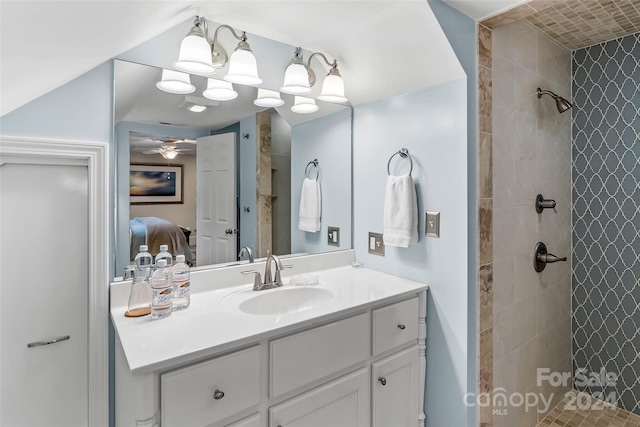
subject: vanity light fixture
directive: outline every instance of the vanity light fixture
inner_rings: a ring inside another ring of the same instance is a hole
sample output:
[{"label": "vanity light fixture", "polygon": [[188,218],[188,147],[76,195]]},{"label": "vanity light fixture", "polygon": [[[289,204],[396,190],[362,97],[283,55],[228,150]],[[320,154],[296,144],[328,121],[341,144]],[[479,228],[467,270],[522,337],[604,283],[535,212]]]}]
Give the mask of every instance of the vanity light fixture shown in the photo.
[{"label": "vanity light fixture", "polygon": [[294,52],[294,56],[285,71],[283,86],[279,89],[284,93],[296,95],[309,93],[311,92],[309,71],[303,62],[303,55],[301,47],[297,47]]},{"label": "vanity light fixture", "polygon": [[223,101],[233,100],[238,97],[238,93],[234,90],[231,82],[208,78],[207,85],[207,89],[201,94],[205,97],[212,100]]},{"label": "vanity light fixture", "polygon": [[[229,63],[228,74],[222,78],[230,82],[251,85],[256,85],[262,83],[262,79],[258,76],[256,59],[251,50],[244,30],[239,36],[234,29],[227,25],[221,25],[215,30],[213,41],[208,39],[208,20],[204,17],[196,16],[194,25],[182,41],[179,54],[179,59],[173,64],[176,69],[190,73],[205,75],[212,74]],[[221,30],[227,28],[239,42],[230,58],[218,41],[218,35]]]},{"label": "vanity light fixture", "polygon": [[285,72],[284,82],[280,90],[285,93],[297,95],[302,94],[309,93],[316,80],[315,73],[311,67],[311,60],[316,56],[321,57],[327,65],[331,67],[328,74],[324,79],[321,93],[318,97],[319,100],[336,103],[344,103],[348,102],[344,92],[344,83],[337,66],[337,60],[329,61],[325,55],[320,52],[314,52],[309,58],[306,65],[304,65],[302,49],[297,46],[292,60]]},{"label": "vanity light fixture", "polygon": [[254,101],[254,105],[261,107],[278,107],[284,105],[285,101],[281,97],[279,92],[266,89],[259,88],[257,97]]},{"label": "vanity light fixture", "polygon": [[296,113],[303,114],[308,114],[313,113],[319,110],[319,106],[316,105],[315,100],[310,98],[299,96],[295,96],[294,104],[291,108],[291,111]]},{"label": "vanity light fixture", "polygon": [[163,91],[174,94],[188,94],[194,92],[196,88],[191,84],[190,75],[185,73],[171,70],[163,69],[161,81],[156,83],[157,88]]}]

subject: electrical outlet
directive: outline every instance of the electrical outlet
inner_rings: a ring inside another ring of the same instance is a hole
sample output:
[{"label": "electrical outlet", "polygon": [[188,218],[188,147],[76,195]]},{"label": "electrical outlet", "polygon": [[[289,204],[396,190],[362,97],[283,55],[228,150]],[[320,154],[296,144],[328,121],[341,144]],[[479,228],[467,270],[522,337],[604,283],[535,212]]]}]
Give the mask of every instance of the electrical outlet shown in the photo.
[{"label": "electrical outlet", "polygon": [[425,235],[429,237],[433,237],[438,238],[440,237],[440,212],[432,212],[426,211],[425,231]]},{"label": "electrical outlet", "polygon": [[340,231],[339,227],[333,227],[329,226],[328,229],[328,236],[327,244],[332,246],[336,246],[339,247],[340,245],[340,240],[339,235]]},{"label": "electrical outlet", "polygon": [[383,240],[383,235],[379,233],[368,232],[368,251],[369,253],[381,256],[385,256],[385,248]]}]

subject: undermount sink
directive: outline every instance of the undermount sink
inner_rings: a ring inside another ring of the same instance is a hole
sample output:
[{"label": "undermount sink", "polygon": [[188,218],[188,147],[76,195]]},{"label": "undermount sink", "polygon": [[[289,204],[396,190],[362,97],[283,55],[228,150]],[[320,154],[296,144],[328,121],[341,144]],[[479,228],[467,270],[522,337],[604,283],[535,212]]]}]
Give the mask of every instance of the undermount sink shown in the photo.
[{"label": "undermount sink", "polygon": [[332,299],[334,295],[331,291],[321,288],[297,287],[293,288],[283,288],[267,291],[260,291],[261,293],[243,302],[239,305],[239,309],[243,312],[248,314],[263,315],[274,315],[305,311],[313,308]]}]

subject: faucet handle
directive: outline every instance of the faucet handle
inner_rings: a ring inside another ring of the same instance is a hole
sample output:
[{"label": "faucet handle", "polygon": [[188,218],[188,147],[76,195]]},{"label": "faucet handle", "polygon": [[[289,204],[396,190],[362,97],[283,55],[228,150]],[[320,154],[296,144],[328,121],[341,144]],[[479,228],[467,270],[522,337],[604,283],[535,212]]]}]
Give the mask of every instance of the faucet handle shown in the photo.
[{"label": "faucet handle", "polygon": [[254,274],[254,285],[253,290],[255,291],[259,290],[262,286],[262,281],[261,277],[260,272],[259,272],[255,270],[244,270],[246,271],[241,271],[241,274],[246,275],[250,274]]}]

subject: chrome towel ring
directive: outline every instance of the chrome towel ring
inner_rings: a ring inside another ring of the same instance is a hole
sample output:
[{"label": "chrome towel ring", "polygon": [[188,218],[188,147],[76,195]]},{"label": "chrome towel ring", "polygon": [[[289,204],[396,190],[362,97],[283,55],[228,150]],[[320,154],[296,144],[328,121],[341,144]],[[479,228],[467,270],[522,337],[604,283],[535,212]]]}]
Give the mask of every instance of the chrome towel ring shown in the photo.
[{"label": "chrome towel ring", "polygon": [[[319,167],[318,165],[319,163],[317,159],[313,159],[315,160],[309,162],[306,167],[305,170],[305,177],[311,179],[316,179],[317,180],[319,176]],[[312,178],[309,174],[311,171],[310,167],[315,167],[316,169],[316,174],[315,178]]]},{"label": "chrome towel ring", "polygon": [[412,158],[407,149],[405,148],[401,148],[401,149],[393,154],[389,159],[387,166],[388,175],[391,175],[390,170],[390,164],[393,158],[397,155],[398,155],[402,158],[408,158],[410,162],[410,170],[409,174],[411,174],[413,169],[413,163]]}]

